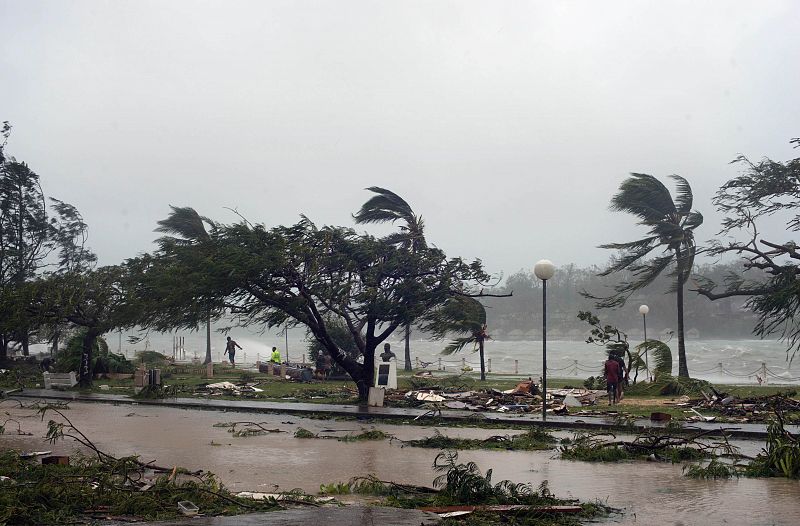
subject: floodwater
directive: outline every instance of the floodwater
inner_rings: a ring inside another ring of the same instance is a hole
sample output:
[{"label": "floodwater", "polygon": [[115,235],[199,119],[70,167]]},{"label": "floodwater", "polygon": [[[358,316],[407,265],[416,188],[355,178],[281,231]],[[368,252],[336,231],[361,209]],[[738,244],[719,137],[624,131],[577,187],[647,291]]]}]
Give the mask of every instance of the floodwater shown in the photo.
[{"label": "floodwater", "polygon": [[[403,447],[399,441],[341,442],[334,440],[294,439],[293,434],[300,426],[324,436],[341,436],[373,428],[370,424],[354,421],[313,420],[291,416],[191,410],[143,406],[72,403],[65,415],[101,449],[117,456],[137,454],[143,459],[164,466],[180,465],[190,469],[212,470],[231,490],[271,491],[297,488],[317,493],[320,484],[343,481],[369,472],[385,480],[429,486],[435,476],[431,466],[437,450]],[[748,479],[717,481],[698,481],[683,476],[680,465],[641,462],[606,464],[565,461],[555,458],[555,452],[462,451],[461,461],[475,461],[483,471],[492,467],[494,480],[508,479],[537,486],[546,480],[555,496],[602,501],[625,512],[609,519],[607,524],[797,525],[800,521],[800,482],[781,479]],[[6,423],[6,435],[0,436],[0,449],[46,450],[70,454],[75,446],[67,441],[52,445],[42,440],[46,426],[32,410],[15,408],[7,401],[0,408],[19,421],[21,428],[34,436],[17,436],[15,423]],[[286,432],[237,439],[214,423],[235,421],[265,422],[265,427]],[[404,440],[432,435],[434,428],[405,425],[375,426]],[[501,430],[440,428],[442,432],[451,436],[483,438],[507,432]],[[739,442],[745,452],[753,455],[761,446],[755,442]]]}]

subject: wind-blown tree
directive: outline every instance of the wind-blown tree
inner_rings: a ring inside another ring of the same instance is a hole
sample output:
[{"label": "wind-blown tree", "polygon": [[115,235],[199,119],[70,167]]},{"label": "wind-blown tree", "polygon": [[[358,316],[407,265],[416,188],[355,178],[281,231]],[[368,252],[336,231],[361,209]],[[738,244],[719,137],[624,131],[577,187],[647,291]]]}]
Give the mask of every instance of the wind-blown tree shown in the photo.
[{"label": "wind-blown tree", "polygon": [[[231,310],[240,326],[255,325],[265,327],[304,326],[357,385],[360,399],[366,399],[369,387],[373,385],[375,350],[398,328],[443,304],[454,295],[466,295],[489,279],[480,262],[466,263],[459,258],[448,259],[440,249],[428,248],[414,253],[383,240],[342,227],[318,227],[305,217],[295,225],[269,228],[244,221],[234,224],[219,224],[209,234],[211,240],[203,244],[164,244],[155,252],[129,261],[129,267],[138,277],[134,301],[145,307],[137,320],[141,326],[158,330],[177,327],[192,328],[206,317],[208,308],[222,305]],[[331,318],[345,325],[360,354],[358,360],[341,350],[327,328]],[[169,298],[175,289],[181,301]],[[158,302],[147,302],[152,297],[160,298]]]},{"label": "wind-blown tree", "polygon": [[[679,377],[689,377],[685,347],[684,322],[684,289],[692,270],[697,249],[693,231],[703,223],[703,216],[698,212],[692,210],[693,196],[689,183],[682,177],[675,175],[670,177],[676,181],[676,192],[674,201],[668,189],[656,177],[646,174],[633,173],[631,177],[623,181],[617,194],[612,197],[610,208],[614,211],[626,212],[640,218],[639,224],[648,228],[648,236],[632,242],[603,244],[600,248],[619,250],[619,254],[606,269],[598,275],[603,276],[620,272],[629,272],[632,278],[623,280],[613,287],[614,293],[607,297],[597,297],[584,292],[587,297],[597,300],[596,307],[601,308],[614,308],[623,306],[633,293],[651,284],[661,274],[667,272],[674,282],[667,292],[676,293],[677,307]],[[660,253],[652,254],[660,249]]]},{"label": "wind-blown tree", "polygon": [[41,323],[66,323],[82,331],[82,350],[79,374],[79,384],[83,387],[91,386],[94,372],[91,367],[94,362],[93,351],[97,346],[97,338],[114,329],[128,327],[134,324],[137,318],[133,313],[137,305],[131,303],[125,289],[128,275],[124,266],[107,266],[92,270],[49,275],[32,283],[35,292],[28,308],[31,313]]},{"label": "wind-blown tree", "polygon": [[[353,217],[357,224],[382,223],[393,223],[400,220],[400,231],[386,236],[384,240],[410,251],[415,252],[426,249],[427,245],[424,235],[424,222],[421,216],[416,215],[408,203],[398,195],[386,189],[379,187],[371,187],[367,189],[377,195],[369,199]],[[412,370],[410,347],[411,321],[404,326],[405,359],[404,368],[407,372]]]},{"label": "wind-blown tree", "polygon": [[[800,157],[781,163],[766,158],[754,163],[741,154],[734,162],[745,166],[744,173],[721,186],[714,199],[714,203],[725,216],[722,229],[716,241],[712,242],[709,252],[715,255],[735,254],[741,256],[740,269],[732,271],[724,277],[721,291],[717,289],[718,283],[706,276],[698,278],[696,292],[712,300],[738,296],[746,298],[745,306],[760,316],[753,332],[762,337],[776,335],[787,342],[787,358],[793,358],[800,348],[800,252],[794,240],[765,239],[758,229],[758,221],[766,216],[775,216],[784,219],[788,237],[800,230]],[[740,231],[749,233],[748,239],[723,242],[718,240]],[[790,142],[800,148],[800,137]]]},{"label": "wind-blown tree", "polygon": [[[27,314],[26,286],[46,271],[67,271],[70,264],[81,260],[82,239],[85,240],[86,226],[76,209],[71,205],[52,198],[50,208],[40,184],[40,177],[23,162],[19,162],[4,151],[11,127],[6,121],[0,131],[3,140],[0,146],[0,297],[4,303],[0,307],[4,314],[0,320],[0,360],[6,359],[10,342],[14,341],[20,345],[24,355],[28,354],[29,341],[38,328]],[[59,252],[57,257],[51,257],[55,250]]]},{"label": "wind-blown tree", "polygon": [[[211,238],[205,225],[212,229],[216,228],[214,222],[208,218],[200,215],[191,207],[177,207],[171,206],[172,212],[167,218],[158,222],[159,227],[155,231],[170,234],[158,240],[162,247],[171,245],[182,246],[189,246],[199,244],[208,243]],[[205,319],[206,333],[206,353],[204,364],[212,363],[211,348],[211,310]]]},{"label": "wind-blown tree", "polygon": [[443,350],[442,354],[448,355],[460,351],[468,345],[472,345],[479,351],[481,374],[480,379],[485,382],[485,363],[484,348],[486,340],[491,339],[487,331],[487,321],[486,310],[482,303],[473,297],[456,295],[451,298],[440,307],[427,315],[422,326],[423,330],[431,333],[435,339],[442,339],[450,335],[457,335]]}]

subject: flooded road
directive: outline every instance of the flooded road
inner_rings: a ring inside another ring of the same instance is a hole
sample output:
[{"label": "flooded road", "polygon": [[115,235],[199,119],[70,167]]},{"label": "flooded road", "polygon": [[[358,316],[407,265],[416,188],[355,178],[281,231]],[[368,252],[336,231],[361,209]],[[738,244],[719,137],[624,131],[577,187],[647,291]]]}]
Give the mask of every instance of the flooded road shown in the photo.
[{"label": "flooded road", "polygon": [[[340,442],[336,440],[295,439],[293,435],[300,426],[323,436],[343,436],[374,428],[371,424],[354,421],[313,420],[293,416],[190,410],[144,406],[72,403],[65,415],[101,449],[116,456],[137,454],[145,461],[153,460],[160,465],[212,470],[232,490],[272,491],[298,488],[314,494],[321,484],[344,481],[354,476],[372,473],[382,479],[430,486],[435,475],[431,467],[436,450],[405,447],[398,441]],[[556,496],[600,501],[625,510],[625,515],[613,517],[609,524],[797,525],[800,521],[800,482],[781,479],[747,479],[720,481],[698,481],[683,477],[680,465],[641,462],[606,464],[563,461],[555,458],[555,452],[461,451],[461,461],[475,461],[482,470],[493,468],[495,482],[504,479],[530,483],[535,487],[546,480]],[[21,428],[34,436],[15,436],[16,426],[9,422],[5,435],[0,436],[0,449],[74,451],[75,445],[66,441],[53,445],[42,440],[47,426],[31,410],[12,408],[7,402],[0,407],[20,422]],[[264,422],[265,427],[285,432],[239,438],[213,424],[236,421]],[[381,425],[376,427],[403,440],[431,436],[435,428],[404,425]],[[503,430],[440,428],[448,436],[483,438],[510,433]],[[755,454],[762,444],[740,441],[746,453]],[[556,436],[572,436],[563,431]]]}]

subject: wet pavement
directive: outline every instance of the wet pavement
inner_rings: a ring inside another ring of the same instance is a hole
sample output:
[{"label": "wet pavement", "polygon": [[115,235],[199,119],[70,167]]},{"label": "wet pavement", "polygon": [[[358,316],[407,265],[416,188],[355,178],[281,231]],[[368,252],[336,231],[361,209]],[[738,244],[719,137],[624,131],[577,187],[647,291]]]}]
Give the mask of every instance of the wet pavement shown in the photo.
[{"label": "wet pavement", "polygon": [[[512,413],[486,412],[476,413],[471,411],[446,409],[432,413],[429,409],[375,407],[334,404],[317,404],[294,402],[277,402],[242,400],[226,400],[203,398],[169,398],[154,400],[137,400],[125,395],[93,393],[83,394],[75,392],[39,389],[27,389],[11,396],[11,398],[34,398],[71,401],[145,405],[193,409],[310,415],[325,413],[331,416],[346,416],[364,419],[374,418],[407,420],[434,415],[442,422],[463,422],[468,419],[478,418],[482,421],[512,425],[527,425],[561,429],[593,429],[627,431],[633,429],[637,431],[663,427],[664,424],[644,419],[635,419],[633,426],[621,425],[612,417],[548,416],[546,421],[542,420],[540,413]],[[701,430],[713,430],[726,429],[729,436],[738,438],[763,439],[768,435],[766,425],[743,423],[730,424],[697,422],[683,426]],[[800,426],[786,426],[787,430],[800,433]]]}]

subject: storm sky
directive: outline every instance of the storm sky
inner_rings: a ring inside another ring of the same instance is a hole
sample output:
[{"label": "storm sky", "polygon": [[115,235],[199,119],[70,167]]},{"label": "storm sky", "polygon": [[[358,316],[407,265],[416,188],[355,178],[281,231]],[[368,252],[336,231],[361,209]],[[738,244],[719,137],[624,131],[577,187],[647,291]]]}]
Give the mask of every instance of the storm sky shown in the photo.
[{"label": "storm sky", "polygon": [[155,223],[169,212],[168,205],[188,205],[217,220],[236,222],[232,207],[255,223],[292,224],[302,212],[319,224],[352,225],[351,215],[371,195],[363,188],[382,185],[402,195],[425,220],[428,240],[452,255],[482,258],[490,272],[512,273],[546,257],[558,263],[603,264],[610,254],[596,244],[634,239],[640,232],[631,217],[607,211],[609,199],[628,172],[684,175],[695,189],[695,205],[707,218],[697,235],[701,241],[714,237],[720,222],[709,201],[720,184],[739,173],[729,162],[739,153],[782,160],[799,156],[787,141],[800,135],[800,3],[794,1],[636,2],[304,1],[44,1],[0,0],[0,118],[15,126],[6,151],[41,175],[45,193],[77,205],[90,227],[90,244],[106,265],[151,249]]}]

